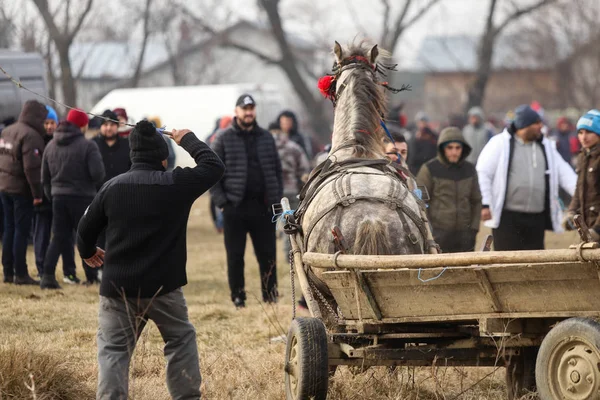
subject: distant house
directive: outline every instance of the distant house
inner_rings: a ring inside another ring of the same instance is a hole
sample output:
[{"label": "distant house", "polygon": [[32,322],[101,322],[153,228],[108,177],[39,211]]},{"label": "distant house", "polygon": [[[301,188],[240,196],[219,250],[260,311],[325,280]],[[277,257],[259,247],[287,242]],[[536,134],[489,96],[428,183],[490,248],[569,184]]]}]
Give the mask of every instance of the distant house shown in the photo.
[{"label": "distant house", "polygon": [[[413,85],[413,91],[403,94],[403,99],[406,103],[406,111],[410,119],[417,110],[425,110],[433,119],[443,120],[452,114],[462,114],[467,100],[468,88],[476,76],[478,43],[479,37],[461,35],[457,36],[430,36],[425,38],[413,63],[408,68],[405,76],[417,81],[418,86]],[[507,111],[522,103],[530,103],[535,100],[539,101],[546,109],[559,107],[558,90],[554,65],[547,65],[539,60],[519,54],[518,46],[514,38],[507,36],[500,36],[497,42],[492,61],[492,71],[487,87],[483,107],[488,114],[504,115]],[[402,83],[411,83],[403,79]],[[403,78],[401,73],[399,79]]]},{"label": "distant house", "polygon": [[[274,84],[281,88],[287,106],[302,115],[302,107],[287,77],[279,67],[243,50],[222,45],[226,41],[242,44],[271,58],[279,58],[279,49],[268,28],[246,21],[240,21],[217,35],[203,36],[195,40],[190,37],[181,38],[176,49],[169,49],[164,41],[153,38],[147,45],[142,65],[142,72],[138,87],[176,86],[233,83],[265,83]],[[141,48],[141,43],[113,42],[73,43],[70,54],[74,74],[77,78],[78,106],[89,109],[113,88],[130,87]],[[314,47],[309,43],[294,37],[288,37],[296,55],[306,61],[307,66],[316,57]],[[305,79],[310,79],[307,73]]]}]

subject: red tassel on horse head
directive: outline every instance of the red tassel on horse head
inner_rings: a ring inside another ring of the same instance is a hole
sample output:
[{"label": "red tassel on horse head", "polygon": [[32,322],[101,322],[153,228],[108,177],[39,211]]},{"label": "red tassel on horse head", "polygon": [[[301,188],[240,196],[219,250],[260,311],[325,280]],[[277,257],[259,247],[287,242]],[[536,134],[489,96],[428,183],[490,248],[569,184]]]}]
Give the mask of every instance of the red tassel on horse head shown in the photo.
[{"label": "red tassel on horse head", "polygon": [[318,87],[322,95],[326,98],[331,98],[332,96],[331,89],[332,91],[332,85],[335,80],[335,76],[328,75],[321,77],[318,81]]}]

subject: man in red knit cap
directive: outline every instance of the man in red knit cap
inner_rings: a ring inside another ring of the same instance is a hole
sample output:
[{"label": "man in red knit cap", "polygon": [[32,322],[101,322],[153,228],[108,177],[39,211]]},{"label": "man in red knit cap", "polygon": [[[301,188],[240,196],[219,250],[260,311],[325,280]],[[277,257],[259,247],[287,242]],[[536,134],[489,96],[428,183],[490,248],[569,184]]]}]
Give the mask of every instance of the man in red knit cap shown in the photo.
[{"label": "man in red knit cap", "polygon": [[[44,262],[41,289],[60,289],[55,277],[55,271],[59,256],[71,250],[68,246],[73,246],[73,234],[77,228],[79,221],[95,196],[97,185],[103,180],[105,173],[104,165],[100,152],[96,143],[85,138],[84,133],[87,128],[89,120],[85,112],[78,110],[72,110],[68,113],[67,120],[62,122],[54,134],[54,139],[47,145],[42,162],[42,181],[46,196],[52,199],[53,214],[52,237]],[[63,258],[64,282],[71,284],[80,283],[75,272],[76,267],[73,259],[67,259]]]}]

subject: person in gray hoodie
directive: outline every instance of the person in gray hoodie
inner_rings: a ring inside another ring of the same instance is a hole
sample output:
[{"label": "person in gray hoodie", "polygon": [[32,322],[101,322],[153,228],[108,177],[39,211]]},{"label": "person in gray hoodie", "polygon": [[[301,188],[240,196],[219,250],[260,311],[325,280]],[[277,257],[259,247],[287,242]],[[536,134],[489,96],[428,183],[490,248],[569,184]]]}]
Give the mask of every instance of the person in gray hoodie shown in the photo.
[{"label": "person in gray hoodie", "polygon": [[[53,214],[52,237],[44,262],[41,289],[61,289],[55,277],[55,270],[60,254],[72,250],[68,247],[73,246],[72,237],[77,228],[79,221],[95,196],[97,186],[104,178],[105,170],[101,155],[96,143],[85,138],[83,133],[86,129],[89,121],[87,116],[84,112],[77,110],[71,110],[67,117],[67,121],[61,123],[47,147],[42,160],[42,181],[46,196],[52,199]],[[73,261],[72,265],[63,267],[67,273],[63,281],[70,283],[80,283],[75,273],[76,266]],[[63,263],[68,262],[63,258]]]},{"label": "person in gray hoodie", "polygon": [[492,131],[485,126],[485,116],[481,107],[472,107],[468,112],[468,118],[469,122],[463,129],[463,136],[467,143],[468,143],[472,150],[466,160],[472,164],[476,164],[480,154],[484,147],[494,134]]}]

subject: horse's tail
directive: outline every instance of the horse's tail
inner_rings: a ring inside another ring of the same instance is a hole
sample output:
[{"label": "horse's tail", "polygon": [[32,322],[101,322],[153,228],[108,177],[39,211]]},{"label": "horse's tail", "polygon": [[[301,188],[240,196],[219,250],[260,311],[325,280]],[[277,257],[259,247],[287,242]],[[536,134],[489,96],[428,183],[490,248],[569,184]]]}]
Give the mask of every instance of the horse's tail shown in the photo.
[{"label": "horse's tail", "polygon": [[387,255],[391,254],[391,247],[387,232],[386,224],[381,220],[365,219],[358,224],[354,248],[354,254],[363,255]]}]

